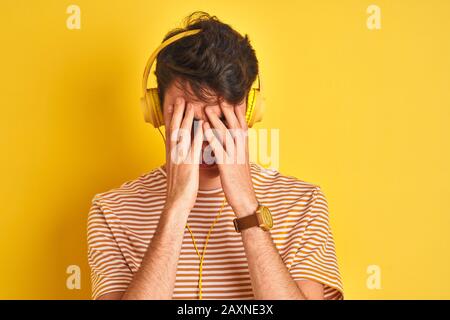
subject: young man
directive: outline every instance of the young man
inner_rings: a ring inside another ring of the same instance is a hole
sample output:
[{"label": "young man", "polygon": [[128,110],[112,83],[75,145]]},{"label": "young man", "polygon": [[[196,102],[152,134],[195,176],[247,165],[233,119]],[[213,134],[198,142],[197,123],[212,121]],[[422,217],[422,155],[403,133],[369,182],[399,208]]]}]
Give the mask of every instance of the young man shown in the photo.
[{"label": "young man", "polygon": [[[329,224],[326,199],[318,186],[266,169],[248,161],[246,108],[249,91],[258,74],[258,61],[247,37],[242,37],[228,25],[204,13],[194,13],[187,20],[185,29],[177,29],[168,34],[165,40],[183,31],[197,29],[202,31],[175,41],[160,51],[157,58],[156,73],[166,135],[166,164],[122,185],[118,188],[98,195],[94,198],[88,221],[89,262],[91,267],[93,299],[342,299],[342,287],[335,255],[334,243]],[[216,161],[212,164],[206,157],[205,148],[210,148]],[[244,148],[243,162],[239,157],[238,148]]]}]

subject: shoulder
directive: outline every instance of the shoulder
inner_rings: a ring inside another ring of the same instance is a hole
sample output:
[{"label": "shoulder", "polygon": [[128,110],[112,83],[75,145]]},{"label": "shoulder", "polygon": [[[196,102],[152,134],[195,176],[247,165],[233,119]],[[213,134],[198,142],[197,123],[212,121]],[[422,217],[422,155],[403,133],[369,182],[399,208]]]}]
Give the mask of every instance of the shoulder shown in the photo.
[{"label": "shoulder", "polygon": [[255,163],[251,163],[251,169],[254,188],[260,202],[268,206],[272,212],[283,217],[294,216],[301,219],[321,216],[325,219],[328,219],[328,203],[322,188],[317,184],[305,181],[293,176],[283,174],[276,170],[265,168]]},{"label": "shoulder", "polygon": [[149,201],[154,197],[165,196],[166,185],[166,180],[164,171],[159,166],[150,171],[142,174],[134,179],[126,181],[119,186],[120,187],[113,188],[107,191],[95,194],[92,200],[93,205],[101,206],[106,205],[120,205],[129,202],[137,203]]},{"label": "shoulder", "polygon": [[285,194],[303,196],[311,195],[311,197],[318,196],[324,196],[320,186],[314,183],[305,181],[293,176],[281,173],[277,170],[263,167],[255,163],[251,162],[250,165],[251,167],[252,177],[255,188],[267,191],[273,193],[277,193],[281,195]]}]

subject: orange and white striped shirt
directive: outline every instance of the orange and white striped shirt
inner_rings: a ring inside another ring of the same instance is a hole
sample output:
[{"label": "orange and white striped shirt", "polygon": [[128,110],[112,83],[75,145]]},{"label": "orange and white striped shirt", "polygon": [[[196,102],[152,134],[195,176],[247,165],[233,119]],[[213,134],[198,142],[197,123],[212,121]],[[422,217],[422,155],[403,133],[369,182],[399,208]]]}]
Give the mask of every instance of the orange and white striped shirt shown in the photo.
[{"label": "orange and white striped shirt", "polygon": [[[166,191],[166,174],[161,166],[133,180],[127,182],[118,188],[96,195],[93,200],[88,220],[88,258],[91,269],[92,295],[94,299],[109,292],[125,291],[138,268],[155,231],[165,203]],[[325,299],[343,299],[343,291],[335,253],[335,246],[329,224],[328,208],[326,199],[320,187],[251,163],[251,174],[256,195],[260,203],[270,208],[273,217],[274,225],[270,232],[277,249],[294,280],[310,279],[324,284]],[[233,223],[235,216],[230,206],[226,204],[210,236],[203,265],[202,292],[204,299],[254,299],[248,266],[241,235],[235,231]],[[198,299],[199,260],[189,232],[186,227],[176,274],[176,280],[173,295],[173,299]],[[224,194],[222,188],[204,191],[199,190],[195,205],[188,218],[187,222],[194,235],[199,251],[202,252],[207,233],[222,205]]]}]

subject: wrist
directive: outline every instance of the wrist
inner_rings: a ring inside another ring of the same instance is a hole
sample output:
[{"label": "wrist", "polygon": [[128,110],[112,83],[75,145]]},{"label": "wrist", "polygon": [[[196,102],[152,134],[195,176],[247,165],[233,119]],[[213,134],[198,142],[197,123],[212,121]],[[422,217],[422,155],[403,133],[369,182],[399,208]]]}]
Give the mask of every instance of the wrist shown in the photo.
[{"label": "wrist", "polygon": [[253,199],[244,205],[235,210],[235,214],[237,218],[240,218],[251,215],[255,213],[259,205],[259,204],[256,198],[253,198]]}]

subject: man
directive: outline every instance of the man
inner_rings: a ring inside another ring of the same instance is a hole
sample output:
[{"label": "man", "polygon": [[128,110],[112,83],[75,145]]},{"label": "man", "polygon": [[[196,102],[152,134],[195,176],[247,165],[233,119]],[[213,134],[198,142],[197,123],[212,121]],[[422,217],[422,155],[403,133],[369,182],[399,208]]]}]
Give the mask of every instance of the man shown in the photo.
[{"label": "man", "polygon": [[[89,264],[92,268],[93,299],[342,299],[342,287],[335,255],[334,243],[329,225],[326,199],[318,186],[266,169],[248,161],[247,133],[248,127],[246,119],[247,95],[258,74],[258,61],[247,37],[243,37],[227,25],[205,13],[197,12],[188,17],[185,29],[177,29],[167,35],[165,40],[184,30],[201,29],[200,33],[177,40],[158,53],[156,72],[166,134],[166,164],[116,189],[96,195],[93,201],[88,223]],[[208,158],[207,147],[215,160],[212,164]],[[244,148],[244,162],[238,148]]]}]

